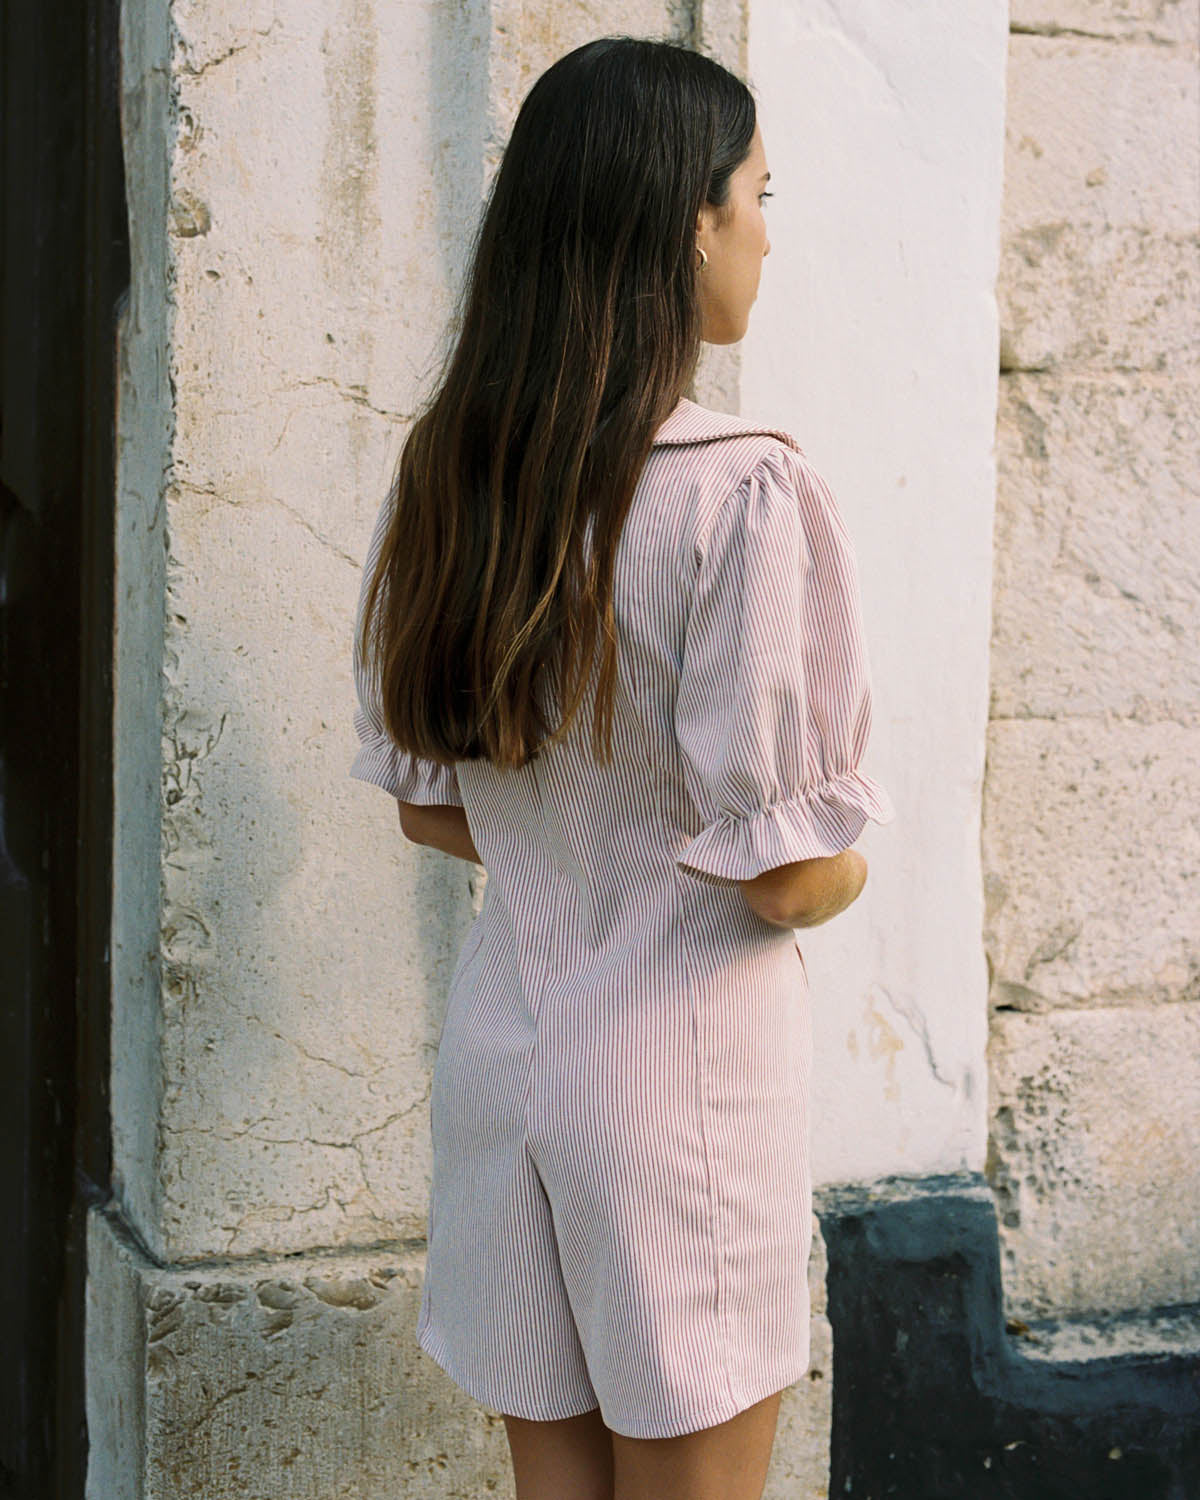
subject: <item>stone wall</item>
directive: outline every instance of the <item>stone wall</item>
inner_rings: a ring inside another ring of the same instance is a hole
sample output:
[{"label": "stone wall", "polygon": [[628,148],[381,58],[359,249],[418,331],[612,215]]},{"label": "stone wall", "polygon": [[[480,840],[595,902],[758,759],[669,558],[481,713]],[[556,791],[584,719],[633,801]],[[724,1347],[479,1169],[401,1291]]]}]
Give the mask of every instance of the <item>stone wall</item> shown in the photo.
[{"label": "stone wall", "polygon": [[1004,227],[999,291],[1002,332],[991,710],[984,812],[986,943],[991,973],[989,1176],[999,1203],[1007,1309],[1017,1318],[1096,1315],[1200,1301],[1200,821],[1200,526],[1197,443],[1200,420],[1200,8],[1191,0],[1014,0],[1010,46]]},{"label": "stone wall", "polygon": [[[501,1420],[468,1400],[415,1344],[430,1176],[428,1094],[449,974],[482,888],[471,866],[404,841],[387,797],[347,777],[354,749],[350,637],[363,553],[410,414],[436,367],[484,194],[523,94],[550,61],[589,37],[617,32],[687,38],[744,70],[746,14],[742,0],[713,3],[383,5],[367,0],[154,0],[122,8],[122,126],[127,165],[133,281],[119,340],[112,1079],[113,1201],[89,1217],[87,1385],[90,1500],[244,1496],[356,1500],[512,1493]],[[813,1365],[784,1408],[770,1494],[822,1493],[828,1469],[829,1343],[820,1234],[812,1261]],[[698,400],[738,409],[738,350],[706,355],[694,389]]]},{"label": "stone wall", "polygon": [[[922,32],[890,0],[572,3],[377,4],[374,0],[149,0],[123,11],[123,108],[134,279],[119,348],[113,1042],[114,1200],[89,1220],[88,1405],[92,1499],[510,1494],[499,1419],[465,1398],[414,1344],[429,1184],[428,1088],[449,972],[481,887],[465,864],[404,843],[385,797],[352,781],[350,627],[368,530],[414,405],[436,363],[481,201],[524,91],[549,61],[585,38],[614,31],[686,37],[754,77],[767,126],[777,240],[748,347],[705,354],[696,399],[788,425],[834,483],[859,542],[880,709],[872,758],[901,815],[871,840],[870,900],[812,945],[819,1054],[817,1177],[904,1204],[914,1175],[985,1166],[999,1207],[1010,1315],[1122,1313],[1200,1300],[1198,845],[1200,534],[1196,519],[1198,124],[1196,3],[1013,0],[998,336],[993,291],[1004,31],[1001,6],[931,6]],[[767,1496],[823,1496],[830,1480],[831,1347],[820,1236],[813,1255],[814,1366],[785,1400]],[[963,1322],[922,1294],[892,1311],[915,1369],[922,1323]],[[868,1420],[882,1390],[867,1358],[842,1378]],[[983,844],[987,975],[980,948],[979,817],[986,726]],[[923,1251],[937,1270],[937,1214],[922,1198]],[[1000,473],[992,587],[992,431]],[[991,600],[991,723],[985,698],[989,596]]]}]

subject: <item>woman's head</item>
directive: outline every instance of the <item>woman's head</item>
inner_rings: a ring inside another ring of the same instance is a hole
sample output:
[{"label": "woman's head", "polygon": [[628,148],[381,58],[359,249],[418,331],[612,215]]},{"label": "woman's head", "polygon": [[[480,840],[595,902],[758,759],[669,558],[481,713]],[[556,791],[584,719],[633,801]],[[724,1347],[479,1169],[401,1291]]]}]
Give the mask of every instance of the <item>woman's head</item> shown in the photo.
[{"label": "woman's head", "polygon": [[599,646],[595,748],[609,738],[616,662],[611,587],[616,543],[655,433],[694,375],[702,341],[732,342],[744,333],[767,245],[759,198],[766,168],[753,97],[745,84],[713,60],[670,42],[607,36],[567,53],[538,78],[522,104],[482,215],[460,301],[456,335],[435,390],[408,435],[393,484],[394,515],[368,595],[361,643],[370,669],[379,672],[385,721],[395,742],[414,753],[445,762],[481,754],[502,764],[522,765],[551,731],[564,733],[587,688]]},{"label": "woman's head", "polygon": [[[698,341],[731,342],[743,335],[766,249],[759,197],[766,165],[753,96],[744,83],[707,56],[668,42],[610,36],[584,44],[560,59],[536,80],[518,113],[486,211],[477,256],[477,271],[494,270],[511,287],[532,276],[601,316],[612,304],[659,346],[684,366],[695,362]],[[708,252],[703,275],[695,280],[699,246]],[[699,328],[691,328],[693,311],[699,311]]]}]

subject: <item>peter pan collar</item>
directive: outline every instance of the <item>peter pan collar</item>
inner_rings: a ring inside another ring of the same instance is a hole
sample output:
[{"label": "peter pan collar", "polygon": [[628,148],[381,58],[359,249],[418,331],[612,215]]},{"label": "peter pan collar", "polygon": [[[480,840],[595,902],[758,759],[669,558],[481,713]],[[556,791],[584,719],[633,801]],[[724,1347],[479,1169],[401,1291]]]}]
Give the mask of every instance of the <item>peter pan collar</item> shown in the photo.
[{"label": "peter pan collar", "polygon": [[712,411],[683,396],[668,418],[658,429],[654,437],[652,446],[691,444],[747,433],[771,435],[783,440],[791,447],[799,449],[799,445],[791,435],[781,430],[757,424],[750,418]]}]

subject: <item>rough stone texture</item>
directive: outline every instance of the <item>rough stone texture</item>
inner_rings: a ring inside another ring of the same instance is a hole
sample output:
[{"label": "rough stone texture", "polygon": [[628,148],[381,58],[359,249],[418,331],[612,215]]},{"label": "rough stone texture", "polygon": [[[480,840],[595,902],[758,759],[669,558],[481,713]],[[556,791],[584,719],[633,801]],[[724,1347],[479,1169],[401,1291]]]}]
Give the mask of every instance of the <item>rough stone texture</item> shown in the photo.
[{"label": "rough stone texture", "polygon": [[994,1096],[1000,1103],[993,1120],[988,1169],[999,1209],[1006,1309],[1011,1317],[1034,1319],[1050,1314],[1087,1315],[1200,1301],[1200,1180],[1194,1168],[1200,1152],[1200,1003],[1134,1006],[1041,1016],[1006,1013],[994,1017],[990,1055]]},{"label": "rough stone texture", "polygon": [[[1024,1010],[1200,999],[1200,951],[1195,918],[1200,909],[1200,826],[1193,813],[1200,800],[1200,726],[1066,719],[1057,721],[996,721],[991,725],[984,825],[987,907],[985,940],[993,971],[993,1002]],[[1158,1024],[1147,1011],[1146,1025]]]},{"label": "rough stone texture", "polygon": [[1195,0],[1117,0],[1011,0],[1011,25],[1014,32],[1031,32],[1050,36],[1069,35],[1156,43],[1193,41],[1200,26],[1200,7]]},{"label": "rough stone texture", "polygon": [[1126,376],[1059,381],[1025,374],[1002,379],[997,447],[1002,474],[995,537],[991,712],[998,719],[1110,714],[1149,724],[1166,719],[1200,725],[1200,654],[1191,645],[1200,637],[1200,525],[1197,521],[1196,473],[1200,447],[1200,386]]},{"label": "rough stone texture", "polygon": [[1200,98],[1193,37],[1189,46],[1152,48],[1018,35],[1010,39],[1005,197],[1006,234],[1052,221],[1073,224],[1144,225],[1159,233],[1196,235],[1200,150],[1196,129]]},{"label": "rough stone texture", "polygon": [[[89,1219],[88,1338],[96,1368],[107,1368],[110,1378],[88,1382],[89,1430],[95,1433],[87,1500],[244,1500],[395,1500],[395,1496],[512,1500],[511,1468],[501,1415],[467,1398],[415,1342],[423,1264],[420,1247],[401,1244],[338,1254],[311,1254],[276,1260],[254,1258],[165,1270],[149,1264],[113,1214],[93,1209]],[[808,1376],[789,1389],[784,1398],[765,1500],[816,1500],[827,1495],[831,1343],[825,1308],[825,1261],[819,1227],[814,1224],[812,1362]]]},{"label": "rough stone texture", "polygon": [[1010,46],[1004,239],[998,293],[1002,333],[1001,357],[1003,368],[1144,369],[1174,377],[1196,370],[1200,313],[1200,76],[1195,45],[1158,48],[1017,35]]},{"label": "rough stone texture", "polygon": [[1011,38],[1003,249],[998,297],[1002,324],[991,722],[984,803],[985,941],[993,978],[989,1170],[1001,1209],[1006,1299],[1023,1316],[1134,1314],[1197,1298],[1197,1002],[1200,998],[1200,830],[1192,813],[1200,788],[1200,667],[1194,645],[1200,620],[1197,435],[1200,424],[1200,5],[1151,0],[1086,4],[1081,0],[1014,0]]},{"label": "rough stone texture", "polygon": [[1200,356],[1200,253],[1195,235],[1156,233],[1142,226],[1100,227],[1050,220],[1007,235],[1002,251],[1000,284],[1004,320],[1001,349],[1001,369],[1050,370],[1064,365],[1074,371],[1111,370],[1152,372],[1169,380],[1195,378]]},{"label": "rough stone texture", "polygon": [[[88,1337],[95,1369],[111,1362],[115,1379],[89,1381],[89,1430],[97,1427],[120,1461],[89,1468],[88,1500],[241,1500],[392,1500],[396,1495],[452,1497],[512,1496],[502,1421],[463,1395],[416,1344],[414,1334],[421,1284],[420,1251],[401,1246],[336,1256],[311,1255],[276,1261],[249,1259],[186,1269],[159,1270],[146,1262],[115,1219],[93,1210],[89,1222]],[[101,1415],[115,1388],[127,1402],[120,1427]]]}]

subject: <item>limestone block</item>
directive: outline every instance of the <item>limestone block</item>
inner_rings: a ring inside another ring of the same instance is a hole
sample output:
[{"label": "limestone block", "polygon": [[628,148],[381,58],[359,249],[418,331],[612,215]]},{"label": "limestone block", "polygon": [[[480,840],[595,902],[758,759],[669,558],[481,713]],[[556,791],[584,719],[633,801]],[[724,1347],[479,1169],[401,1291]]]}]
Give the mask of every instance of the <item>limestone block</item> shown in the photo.
[{"label": "limestone block", "polygon": [[995,718],[1111,714],[1148,722],[1166,719],[1200,725],[1200,526],[1197,522],[1196,457],[1200,447],[1200,383],[1158,384],[1127,377],[1063,381],[1013,373],[1000,381],[997,439],[998,472],[993,591],[991,712]]},{"label": "limestone block", "polygon": [[995,1015],[989,1052],[992,1090],[988,1174],[998,1198],[1007,1313],[1026,1320],[1051,1315],[1093,1315],[1200,1301],[1200,1179],[1194,1167],[1200,1154],[1200,1004],[1190,1002],[1149,1008],[1138,1005],[1047,1015]]},{"label": "limestone block", "polygon": [[1009,231],[1002,240],[997,296],[1001,325],[1001,370],[1138,370],[1175,378],[1194,377],[1200,362],[1200,238],[1196,235],[1162,234],[1140,226],[1108,227],[1071,224],[1064,219]]},{"label": "limestone block", "polygon": [[176,1262],[216,1254],[272,1253],[423,1233],[429,1175],[428,1084],[453,967],[471,917],[469,864],[404,842],[390,797],[347,777],[355,746],[349,641],[358,575],[281,505],[255,505],[184,493],[171,503],[164,757],[163,1004],[162,1218],[149,1235],[156,1253]]},{"label": "limestone block", "polygon": [[1136,41],[1196,43],[1200,38],[1200,9],[1194,0],[1010,0],[1010,22],[1014,31],[1039,33],[1051,36],[1074,34]]},{"label": "limestone block", "polygon": [[1067,364],[1104,368],[1140,368],[1172,374],[1196,368],[1200,329],[1200,69],[1191,50],[1117,47],[1101,42],[1067,42],[1020,36],[1013,38],[1009,60],[1002,254],[998,288],[1002,368],[1045,369]]},{"label": "limestone block", "polygon": [[1050,224],[1145,227],[1161,234],[1195,234],[1200,216],[1200,73],[1190,49],[1121,47],[1093,40],[1064,40],[1017,35],[1010,41],[1004,204],[1005,233],[1015,233]]},{"label": "limestone block", "polygon": [[362,556],[418,389],[422,387],[480,208],[484,62],[474,10],[372,10],[367,4],[202,5],[186,0],[172,10],[177,115],[169,159],[171,301],[162,308],[173,404],[167,488],[165,641],[142,643],[162,682],[161,1048],[149,1079],[144,1048],[114,1051],[114,1099],[136,1101],[162,1091],[156,1155],[118,1155],[116,1186],[139,1206],[138,1225],[155,1255],[178,1263],[215,1254],[273,1253],[423,1233],[429,1176],[427,1094],[449,976],[470,916],[469,865],[403,843],[391,800],[346,776],[355,748],[350,640]]},{"label": "limestone block", "polygon": [[[419,1246],[396,1244],[353,1253],[239,1261],[164,1269],[148,1264],[111,1209],[89,1215],[86,1357],[90,1459],[87,1500],[245,1500],[411,1500],[512,1496],[511,1468],[501,1415],[468,1398],[417,1345],[415,1333],[423,1268]],[[818,1225],[814,1224],[811,1288],[813,1314],[811,1371],[784,1396],[766,1500],[797,1496],[815,1500],[828,1494],[831,1346],[824,1296],[825,1259]]]},{"label": "limestone block", "polygon": [[[484,1494],[513,1495],[502,1420],[465,1397],[415,1343],[421,1276],[418,1252],[401,1247],[345,1256],[317,1256],[162,1270],[145,1263],[111,1217],[93,1211],[89,1221],[87,1358],[88,1424],[94,1455],[86,1492],[89,1500],[244,1500],[394,1500],[395,1496],[475,1499]],[[114,1366],[120,1368],[120,1404],[112,1399]]]},{"label": "limestone block", "polygon": [[[998,721],[990,726],[983,826],[986,907],[985,944],[993,976],[991,997],[996,1005],[1034,1011],[1062,1007],[1138,1005],[1200,999],[1200,825],[1194,813],[1200,802],[1200,725],[1112,723],[1091,719]],[[1139,1013],[1153,1032],[1165,1010]]]}]

